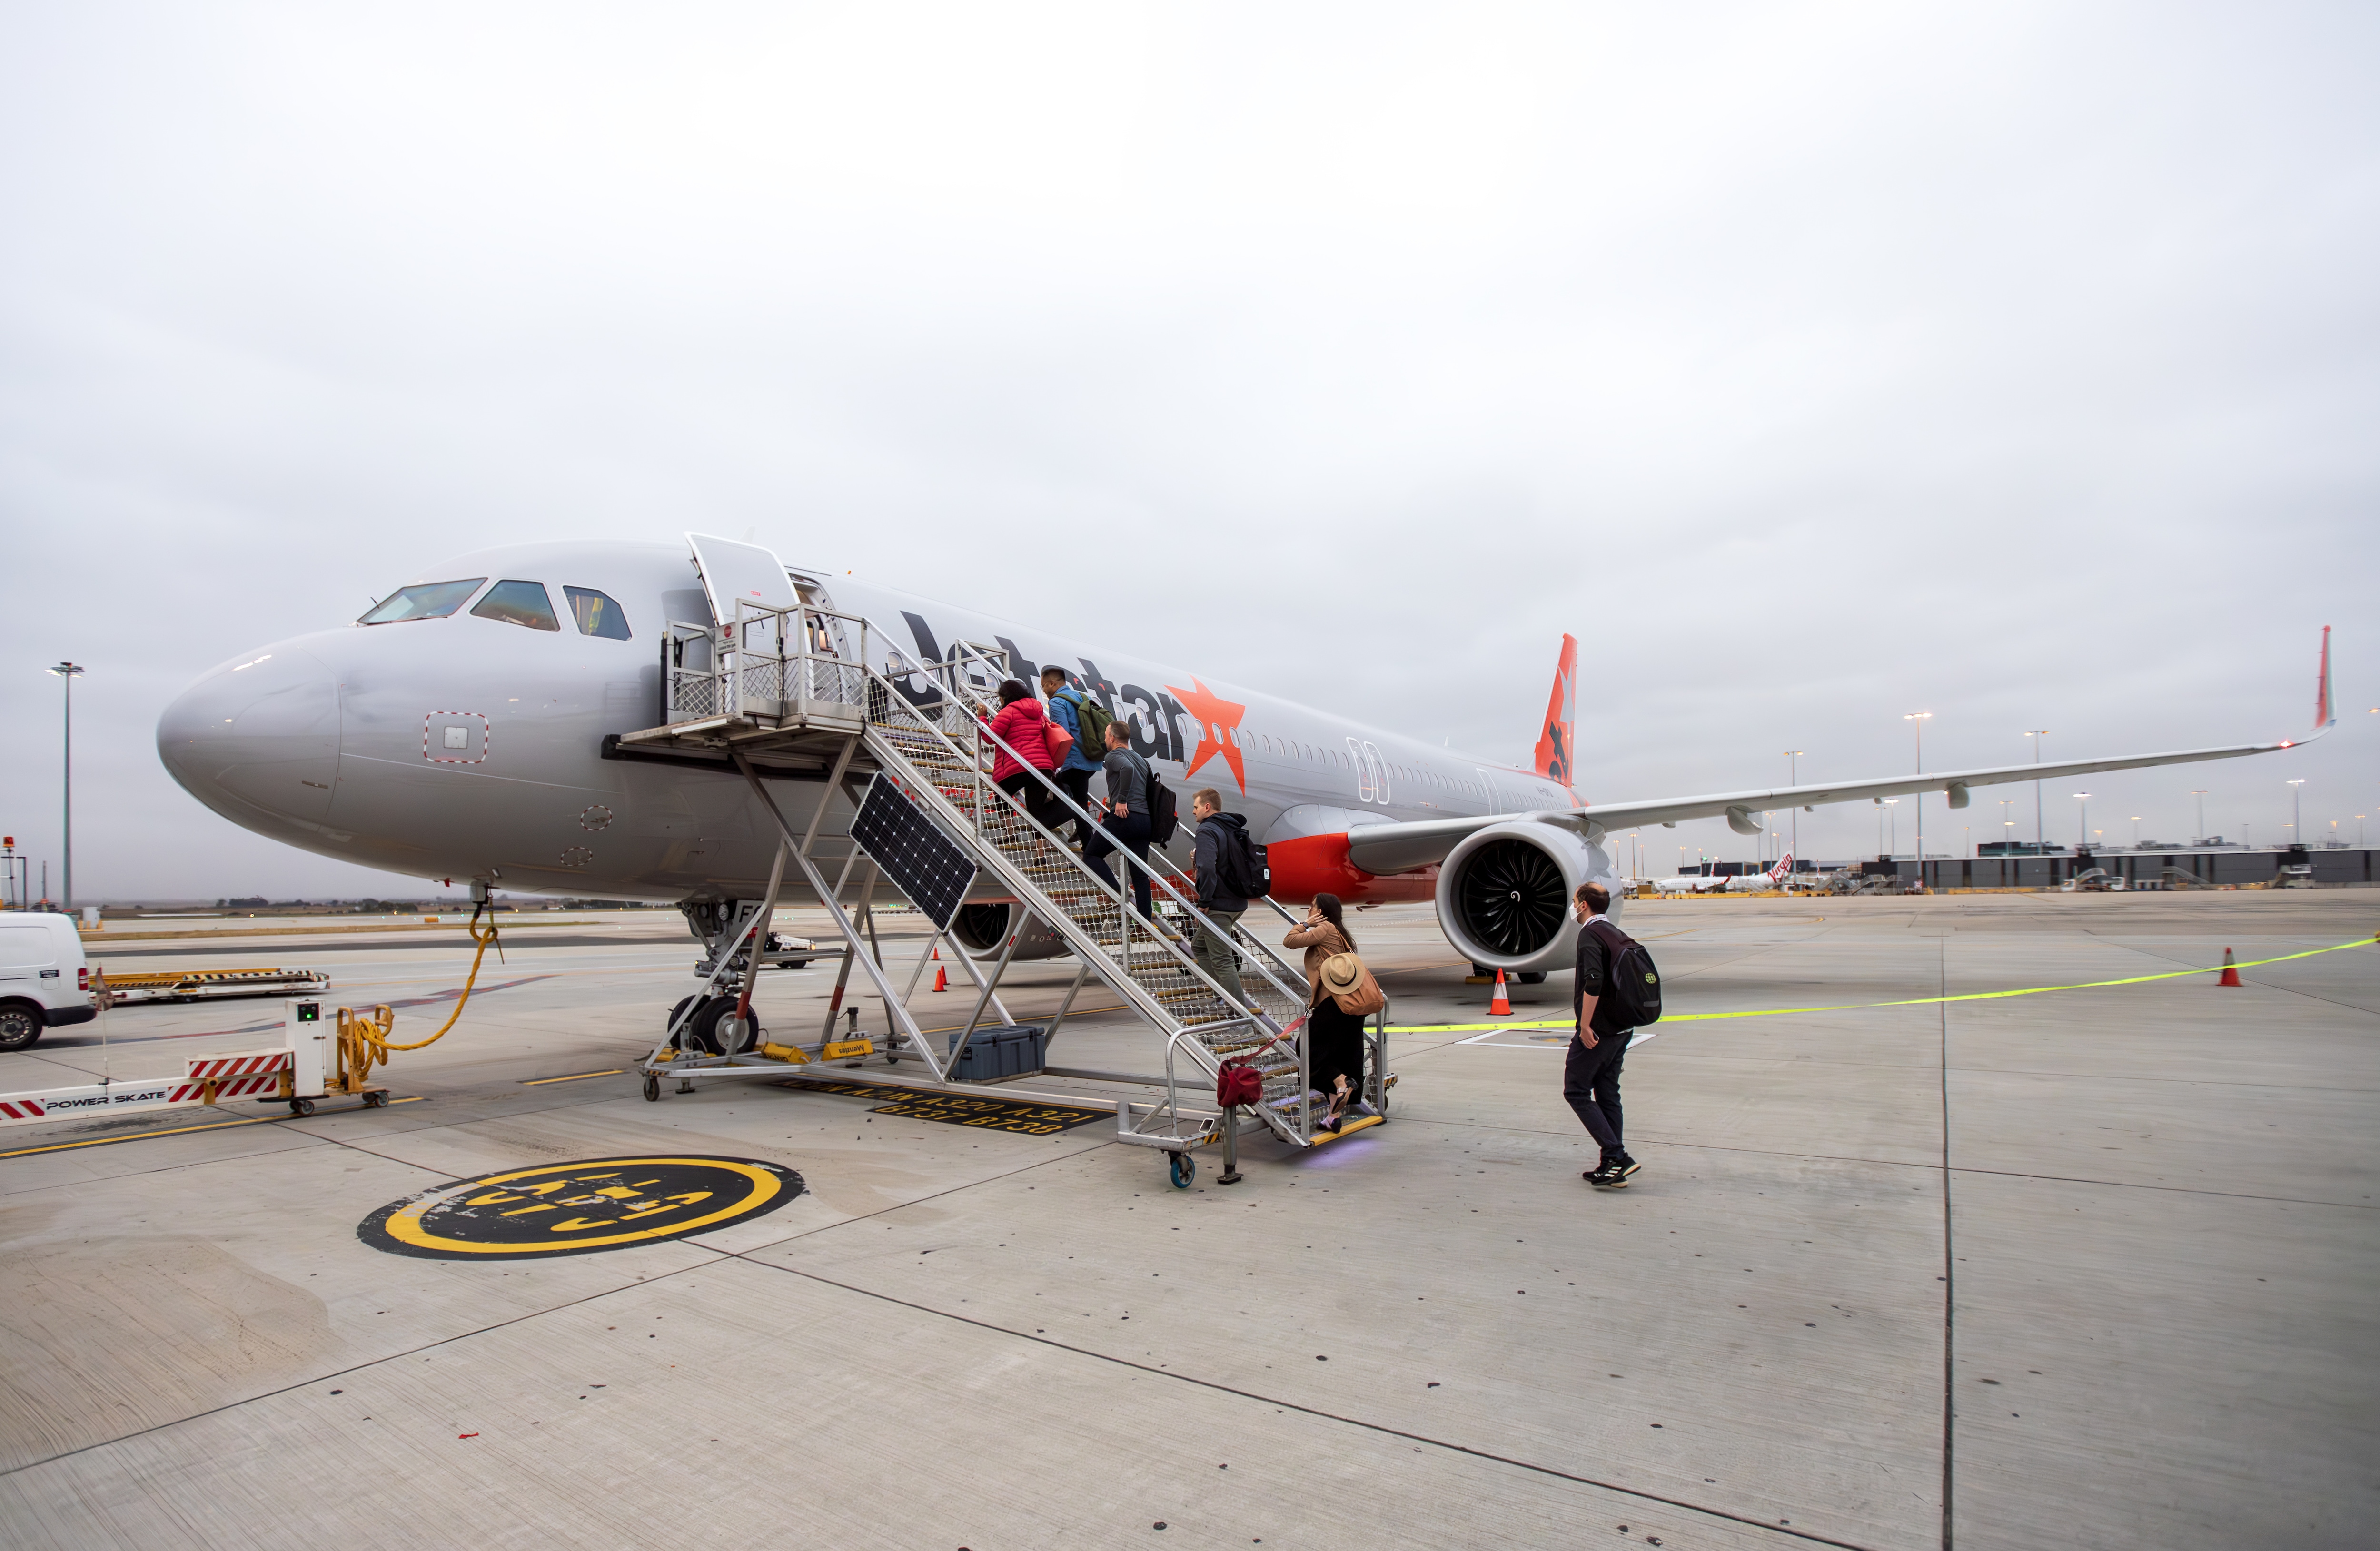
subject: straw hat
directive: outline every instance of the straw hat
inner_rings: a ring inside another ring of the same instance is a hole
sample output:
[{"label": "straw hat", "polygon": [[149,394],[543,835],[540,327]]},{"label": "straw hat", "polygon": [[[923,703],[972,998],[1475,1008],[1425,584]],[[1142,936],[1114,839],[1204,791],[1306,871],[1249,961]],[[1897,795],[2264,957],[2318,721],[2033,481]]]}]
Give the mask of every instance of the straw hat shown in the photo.
[{"label": "straw hat", "polygon": [[1331,955],[1321,965],[1319,978],[1321,988],[1333,997],[1354,994],[1361,988],[1364,975],[1364,965],[1359,957],[1352,952]]}]

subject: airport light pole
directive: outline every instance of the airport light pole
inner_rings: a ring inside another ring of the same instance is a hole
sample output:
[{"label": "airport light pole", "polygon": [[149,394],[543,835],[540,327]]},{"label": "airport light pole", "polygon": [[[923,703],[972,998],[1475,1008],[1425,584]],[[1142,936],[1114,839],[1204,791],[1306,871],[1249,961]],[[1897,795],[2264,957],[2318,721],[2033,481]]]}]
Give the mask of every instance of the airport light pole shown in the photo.
[{"label": "airport light pole", "polygon": [[2091,794],[2078,792],[2075,795],[2078,801],[2078,849],[2087,849],[2090,838],[2087,818],[2087,800]]},{"label": "airport light pole", "polygon": [[1890,820],[1890,844],[1885,854],[1888,857],[1897,854],[1897,809],[1898,798],[1885,800],[1883,806],[1888,811]]},{"label": "airport light pole", "polygon": [[[2046,833],[2043,824],[2043,794],[2041,782],[2036,779],[2036,847],[2046,846]],[[2026,735],[2033,738],[2034,743],[2034,764],[2040,764],[2040,748],[2039,738],[2049,732],[2046,729],[2027,730]]]},{"label": "airport light pole", "polygon": [[2197,801],[2197,832],[2193,843],[2203,846],[2205,842],[2205,828],[2204,817],[2204,797],[2206,794],[2206,789],[2192,789],[2191,793]]},{"label": "airport light pole", "polygon": [[[1913,794],[1913,812],[1914,847],[1918,868],[1917,882],[1921,891],[1925,885],[1923,846],[1923,792]],[[1903,718],[1912,721],[1915,741],[1915,773],[1923,775],[1922,745],[1922,721],[1931,718],[1932,712],[1906,713]]]},{"label": "airport light pole", "polygon": [[[2305,778],[2298,778],[2287,782],[2292,788],[2292,806],[2293,817],[2291,828],[2296,843],[2303,844],[2301,805],[2301,788]],[[69,866],[67,888],[71,893],[71,875]]]},{"label": "airport light pole", "polygon": [[64,699],[63,785],[63,818],[64,838],[63,902],[68,914],[74,910],[74,895],[72,865],[71,758],[71,686],[75,678],[85,673],[83,668],[69,661],[62,661],[46,671],[63,680]]},{"label": "airport light pole", "polygon": [[[1789,760],[1789,788],[1798,786],[1797,770],[1797,761],[1806,751],[1794,749],[1782,751]],[[1798,815],[1801,806],[1798,801],[1793,806],[1790,823],[1792,851],[1798,855]]]},{"label": "airport light pole", "polygon": [[2132,846],[2135,851],[2139,850],[2140,839],[2139,825],[2141,821],[2141,816],[2131,816],[2131,821],[2133,825],[2134,832]]}]

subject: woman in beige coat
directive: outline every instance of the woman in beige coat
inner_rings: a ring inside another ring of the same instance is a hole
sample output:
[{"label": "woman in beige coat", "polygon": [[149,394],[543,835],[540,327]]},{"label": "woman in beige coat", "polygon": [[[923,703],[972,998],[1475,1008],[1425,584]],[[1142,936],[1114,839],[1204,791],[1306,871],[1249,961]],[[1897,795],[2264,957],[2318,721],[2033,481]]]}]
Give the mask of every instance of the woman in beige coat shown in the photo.
[{"label": "woman in beige coat", "polygon": [[1304,968],[1309,981],[1308,1072],[1312,1084],[1329,1097],[1325,1128],[1335,1130],[1343,1112],[1360,1102],[1364,1067],[1364,1036],[1361,1017],[1344,1012],[1320,987],[1321,966],[1332,955],[1357,951],[1343,924],[1342,901],[1332,893],[1317,894],[1305,923],[1283,938],[1284,947],[1305,949]]}]

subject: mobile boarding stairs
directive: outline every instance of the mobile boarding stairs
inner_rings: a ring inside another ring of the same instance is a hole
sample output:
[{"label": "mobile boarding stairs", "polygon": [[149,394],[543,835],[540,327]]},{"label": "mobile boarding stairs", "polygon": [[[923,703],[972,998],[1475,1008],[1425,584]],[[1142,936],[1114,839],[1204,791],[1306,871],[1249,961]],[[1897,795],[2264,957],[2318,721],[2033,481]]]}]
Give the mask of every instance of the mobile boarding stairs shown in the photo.
[{"label": "mobile boarding stairs", "polygon": [[[685,1093],[698,1081],[808,1078],[1115,1109],[1118,1141],[1165,1151],[1177,1186],[1194,1177],[1193,1148],[1263,1133],[1305,1148],[1377,1123],[1388,1108],[1384,1012],[1372,1020],[1366,1115],[1350,1115],[1332,1132],[1308,1082],[1305,977],[1257,938],[1234,927],[1244,995],[1230,996],[1191,956],[1192,932],[1207,924],[1183,873],[1155,846],[1146,865],[1121,848],[1111,855],[1122,886],[1111,888],[1062,840],[992,783],[988,769],[1003,745],[986,726],[1006,655],[961,646],[946,660],[911,666],[868,619],[806,603],[781,609],[739,600],[723,626],[671,624],[663,647],[666,724],[618,736],[618,754],[713,760],[742,774],[781,833],[766,898],[721,910],[700,992],[681,1003],[640,1070],[649,1101],[672,1076]],[[1148,1100],[989,1085],[969,1043],[1017,1028],[998,989],[1025,934],[1028,912],[1063,940],[1082,966],[1040,1038],[1051,1038],[1094,975],[1146,1025],[1162,1060],[1161,1077],[1045,1067],[1039,1074],[1154,1088]],[[814,1041],[757,1043],[749,1000],[757,968],[746,944],[764,940],[790,866],[824,907],[846,946],[832,1002]],[[928,1036],[910,1000],[979,875],[1020,906],[989,975],[963,950],[951,956],[974,984],[974,1012],[945,1045]],[[932,922],[936,931],[900,987],[881,951],[870,903],[880,874]],[[796,833],[759,778],[759,771],[824,773],[826,788],[805,831]],[[850,845],[831,882],[816,854],[828,794],[853,803]],[[1219,1068],[1237,1060],[1262,1072],[1262,1102],[1224,1111],[1215,1101]],[[855,963],[882,1000],[889,1024],[880,1046],[857,1028],[858,1009],[843,1004]],[[1159,919],[1144,919],[1133,906],[1130,867],[1147,875]],[[1040,771],[1026,767],[1061,812],[1097,823]],[[866,1068],[869,1057],[923,1066],[927,1080]]]}]

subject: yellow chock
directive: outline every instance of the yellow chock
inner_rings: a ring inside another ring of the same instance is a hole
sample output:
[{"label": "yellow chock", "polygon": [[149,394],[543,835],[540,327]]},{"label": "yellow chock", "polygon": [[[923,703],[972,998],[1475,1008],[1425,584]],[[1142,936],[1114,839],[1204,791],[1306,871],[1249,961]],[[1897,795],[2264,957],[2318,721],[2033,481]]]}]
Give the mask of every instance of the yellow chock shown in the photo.
[{"label": "yellow chock", "polygon": [[794,1063],[807,1063],[809,1059],[799,1048],[771,1043],[764,1043],[758,1048],[758,1053],[766,1058]]}]

